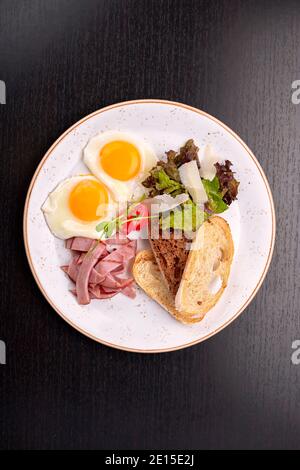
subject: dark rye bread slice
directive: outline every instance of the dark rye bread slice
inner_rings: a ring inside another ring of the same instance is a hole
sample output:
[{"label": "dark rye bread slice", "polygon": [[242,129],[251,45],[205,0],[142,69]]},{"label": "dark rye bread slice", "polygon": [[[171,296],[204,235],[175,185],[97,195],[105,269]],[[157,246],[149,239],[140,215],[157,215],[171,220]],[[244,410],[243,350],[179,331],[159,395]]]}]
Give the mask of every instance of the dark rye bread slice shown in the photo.
[{"label": "dark rye bread slice", "polygon": [[165,280],[170,292],[176,296],[189,253],[188,245],[188,241],[181,233],[181,238],[176,238],[175,232],[167,233],[167,234],[160,232],[158,238],[150,238],[150,243],[157,263]]}]

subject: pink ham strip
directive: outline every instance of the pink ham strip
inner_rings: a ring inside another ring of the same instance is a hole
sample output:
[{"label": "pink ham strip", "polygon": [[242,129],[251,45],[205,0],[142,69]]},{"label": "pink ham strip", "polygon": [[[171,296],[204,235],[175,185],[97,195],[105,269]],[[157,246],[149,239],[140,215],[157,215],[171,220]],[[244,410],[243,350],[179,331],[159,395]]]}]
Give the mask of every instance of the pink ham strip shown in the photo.
[{"label": "pink ham strip", "polygon": [[[69,267],[70,266],[61,266],[61,269],[67,274],[68,274],[71,280],[76,283],[77,278],[79,270],[79,265],[75,266],[71,272],[72,273],[68,273]],[[106,278],[98,274],[97,271],[93,268],[89,278],[89,283],[96,284],[98,284],[102,282],[102,281]]]},{"label": "pink ham strip", "polygon": [[114,269],[113,273],[114,275],[118,275],[124,273],[126,269],[126,268],[125,264],[120,265],[117,269]]},{"label": "pink ham strip", "polygon": [[67,239],[65,242],[65,246],[67,249],[71,249],[73,241],[73,238],[69,238],[71,239]]},{"label": "pink ham strip", "polygon": [[90,297],[93,299],[105,299],[114,297],[118,292],[118,291],[113,290],[109,292],[106,292],[101,286],[97,286],[95,287],[90,287],[89,289]]},{"label": "pink ham strip", "polygon": [[118,248],[111,252],[105,257],[105,261],[112,261],[120,263],[123,263],[123,258],[122,251],[124,248],[124,246],[119,246]]},{"label": "pink ham strip", "polygon": [[[87,253],[85,252],[81,252],[78,258],[77,264],[81,264],[83,260]],[[105,247],[104,246],[103,252],[99,258],[99,260],[103,259],[108,253]]]},{"label": "pink ham strip", "polygon": [[129,279],[121,280],[123,281],[121,289],[121,292],[128,297],[132,299],[133,299],[136,297],[136,293],[134,285],[134,280],[131,278],[127,278]]},{"label": "pink ham strip", "polygon": [[120,282],[110,273],[108,273],[105,278],[101,285],[104,287],[112,289],[119,289],[121,286]]},{"label": "pink ham strip", "polygon": [[[83,237],[75,237],[66,241],[66,246],[73,251],[74,256],[69,266],[63,266],[61,267],[76,284],[76,289],[71,290],[80,304],[86,304],[90,302],[90,299],[101,299],[110,298],[120,292],[130,298],[134,298],[136,294],[135,291],[132,278],[123,278],[118,275],[124,273],[129,262],[135,255],[137,246],[136,240],[129,241],[127,238],[121,237],[117,234],[115,238],[107,240],[104,243]],[[117,245],[108,251],[105,245],[109,246]]]},{"label": "pink ham strip", "polygon": [[119,289],[112,289],[114,288],[105,287],[101,285],[101,290],[105,293],[118,293],[119,291]]},{"label": "pink ham strip", "polygon": [[105,259],[101,261],[96,264],[95,269],[100,275],[105,277],[108,273],[118,270],[122,265],[121,263],[113,261],[107,261],[107,256]]},{"label": "pink ham strip", "polygon": [[[61,266],[61,268],[70,278],[73,282],[76,282],[80,266],[86,253],[82,253],[80,256],[75,255],[68,266]],[[93,267],[90,277],[89,282],[97,284],[103,281],[104,277],[99,275],[99,274]]]},{"label": "pink ham strip", "polygon": [[80,266],[79,271],[76,282],[76,288],[77,296],[79,304],[83,305],[88,304],[90,300],[88,288],[88,284],[90,275],[93,268],[98,261],[99,258],[104,249],[104,245],[100,242],[87,254]]},{"label": "pink ham strip", "polygon": [[129,245],[134,251],[135,252],[136,252],[137,246],[137,240],[131,240],[129,243]]},{"label": "pink ham strip", "polygon": [[133,284],[134,283],[134,279],[132,278],[122,278],[124,279],[117,278],[117,279],[120,284],[120,288],[123,289],[128,286]]},{"label": "pink ham strip", "polygon": [[87,253],[85,252],[81,252],[77,259],[77,264],[81,264],[83,260]]},{"label": "pink ham strip", "polygon": [[104,259],[107,255],[109,255],[110,252],[105,248],[103,251],[102,255],[101,255],[100,259]]},{"label": "pink ham strip", "polygon": [[67,248],[77,251],[84,252],[88,252],[97,241],[94,240],[89,238],[83,237],[74,237],[74,238],[67,240],[66,244]]},{"label": "pink ham strip", "polygon": [[131,278],[121,278],[117,276],[115,276],[110,273],[109,273],[104,280],[101,285],[105,290],[106,292],[109,290],[116,290],[120,291],[122,290],[133,283],[133,279]]},{"label": "pink ham strip", "polygon": [[89,283],[94,284],[101,284],[105,278],[105,277],[100,274],[93,268],[89,278]]},{"label": "pink ham strip", "polygon": [[132,243],[136,241],[132,241],[122,248],[122,252],[121,253],[123,257],[123,262],[125,262],[125,263],[135,257],[136,251],[136,243]]},{"label": "pink ham strip", "polygon": [[79,269],[80,267],[78,263],[78,258],[80,257],[75,256],[72,260],[68,267],[68,269],[67,273],[72,281],[76,282],[78,275]]},{"label": "pink ham strip", "polygon": [[127,237],[123,234],[121,234],[117,233],[114,237],[115,238],[111,238],[104,241],[105,244],[110,245],[125,245],[129,242],[128,241]]},{"label": "pink ham strip", "polygon": [[[98,300],[102,299],[106,299],[114,297],[118,292],[119,291],[113,291],[107,292],[106,293],[104,289],[99,289],[101,288],[97,286],[96,290],[94,287],[89,288],[89,293],[90,299],[94,299]],[[76,298],[77,296],[76,289],[70,289],[70,291]]]},{"label": "pink ham strip", "polygon": [[136,293],[135,289],[132,285],[128,285],[130,286],[127,286],[121,290],[122,293],[128,297],[132,299],[134,299],[136,297]]}]

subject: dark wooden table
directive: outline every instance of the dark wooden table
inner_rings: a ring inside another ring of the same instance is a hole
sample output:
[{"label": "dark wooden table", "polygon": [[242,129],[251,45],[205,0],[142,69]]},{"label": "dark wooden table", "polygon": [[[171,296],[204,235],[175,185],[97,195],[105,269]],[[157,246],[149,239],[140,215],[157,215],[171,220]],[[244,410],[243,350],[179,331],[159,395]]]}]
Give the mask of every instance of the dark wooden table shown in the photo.
[{"label": "dark wooden table", "polygon": [[[0,105],[1,230],[0,337],[7,344],[7,365],[0,365],[0,448],[5,449],[105,449],[300,448],[300,366],[291,364],[292,342],[300,337],[300,295],[299,252],[300,107],[291,103],[291,83],[300,78],[300,2],[291,0],[48,0],[0,0],[0,79],[5,81],[7,89],[6,105]],[[271,268],[263,287],[251,305],[237,321],[214,338],[190,349],[159,355],[138,355],[110,349],[91,341],[70,328],[50,307],[40,293],[30,272],[24,253],[22,235],[22,215],[25,196],[31,178],[45,151],[62,132],[81,117],[108,104],[136,98],[161,98],[180,101],[200,108],[224,121],[246,141],[257,156],[269,179],[275,199],[278,226],[276,247]]]}]

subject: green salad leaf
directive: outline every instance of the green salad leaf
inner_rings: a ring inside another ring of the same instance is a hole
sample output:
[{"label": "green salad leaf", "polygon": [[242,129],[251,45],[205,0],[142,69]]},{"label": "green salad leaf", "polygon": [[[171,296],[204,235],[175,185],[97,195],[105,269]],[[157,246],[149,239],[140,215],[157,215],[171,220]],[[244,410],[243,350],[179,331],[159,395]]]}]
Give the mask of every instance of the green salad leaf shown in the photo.
[{"label": "green salad leaf", "polygon": [[171,229],[178,230],[182,230],[188,232],[194,231],[198,229],[207,218],[209,217],[207,213],[199,208],[190,198],[188,201],[177,207],[172,211],[162,217],[160,222],[162,230],[167,230]]},{"label": "green salad leaf", "polygon": [[156,171],[157,182],[156,184],[156,188],[160,191],[164,191],[164,193],[169,194],[179,190],[182,188],[182,185],[178,182],[170,178],[163,169]]},{"label": "green salad leaf", "polygon": [[[167,213],[160,216],[160,224],[162,229],[177,229],[187,231],[196,231],[202,223],[214,214],[219,214],[227,210],[232,201],[237,198],[239,182],[235,180],[230,161],[226,159],[225,164],[215,163],[216,175],[213,180],[202,179],[202,180],[208,199],[203,209],[195,204],[191,198],[184,204]],[[147,177],[142,183],[148,190],[149,197],[153,197],[158,195],[167,194],[174,197],[180,194],[189,192],[181,182],[179,169],[184,164],[195,160],[199,169],[200,165],[198,159],[198,148],[192,139],[189,139],[178,153],[170,149],[166,154],[166,158],[160,160]]]},{"label": "green salad leaf", "polygon": [[213,180],[202,179],[202,182],[208,197],[208,201],[206,204],[206,208],[210,211],[216,214],[222,213],[228,209],[228,205],[224,202],[222,193],[220,189],[220,185],[219,180],[216,175]]},{"label": "green salad leaf", "polygon": [[169,194],[173,196],[185,192],[183,185],[179,182],[169,177],[163,168],[159,165],[158,165],[152,169],[149,176],[143,183],[144,187],[151,188],[151,194],[150,192],[151,197],[161,194]]},{"label": "green salad leaf", "polygon": [[116,232],[119,226],[119,222],[117,218],[110,221],[104,221],[99,223],[96,227],[96,231],[98,232],[102,232],[102,235],[104,239],[109,238],[113,235],[112,234]]}]

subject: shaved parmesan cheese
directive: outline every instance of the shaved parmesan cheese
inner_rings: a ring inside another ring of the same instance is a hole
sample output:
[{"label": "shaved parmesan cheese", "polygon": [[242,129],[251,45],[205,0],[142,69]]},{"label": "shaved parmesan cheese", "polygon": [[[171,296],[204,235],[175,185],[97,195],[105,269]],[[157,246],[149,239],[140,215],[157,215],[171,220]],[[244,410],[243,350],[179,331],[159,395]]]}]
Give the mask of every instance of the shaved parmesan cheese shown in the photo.
[{"label": "shaved parmesan cheese", "polygon": [[148,203],[151,205],[151,214],[153,215],[173,210],[176,207],[182,204],[188,200],[189,198],[188,194],[184,193],[179,195],[178,194],[175,198],[167,194],[159,195],[152,198],[147,201],[143,201]]},{"label": "shaved parmesan cheese", "polygon": [[207,195],[200,177],[199,170],[197,164],[195,160],[186,163],[179,167],[179,172],[182,184],[184,185],[191,196],[194,202],[199,205],[204,203],[208,201]]},{"label": "shaved parmesan cheese", "polygon": [[211,181],[215,176],[216,174],[216,169],[214,165],[219,161],[218,157],[214,152],[212,147],[209,143],[208,145],[206,145],[202,153],[202,157],[200,159],[199,157],[200,169],[200,176],[203,178]]}]

